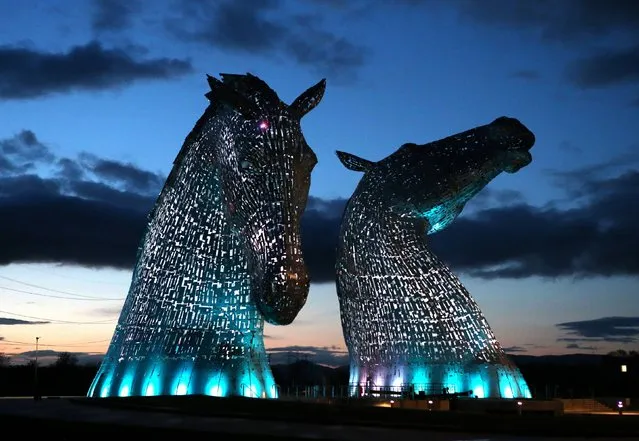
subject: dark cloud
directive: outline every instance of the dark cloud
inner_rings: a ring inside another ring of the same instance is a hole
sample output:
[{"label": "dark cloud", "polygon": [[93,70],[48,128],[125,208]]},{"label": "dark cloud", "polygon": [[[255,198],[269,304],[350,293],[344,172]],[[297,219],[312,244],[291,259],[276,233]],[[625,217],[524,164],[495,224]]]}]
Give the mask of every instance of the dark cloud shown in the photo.
[{"label": "dark cloud", "polygon": [[[466,208],[463,215],[444,231],[428,237],[434,251],[457,272],[482,278],[577,277],[639,275],[639,231],[636,227],[639,223],[639,169],[618,174],[619,160],[611,160],[609,164],[600,164],[598,174],[592,166],[552,175],[568,193],[572,204],[551,203],[541,208],[528,204],[519,192],[486,188]],[[0,245],[0,264],[27,262],[58,262],[94,267],[111,267],[129,270],[133,267],[137,249],[147,222],[147,217],[165,177],[141,169],[133,164],[125,163],[83,155],[79,159],[59,158],[46,162],[60,169],[59,173],[46,178],[33,174],[8,173],[0,177]],[[314,282],[333,282],[335,257],[340,224],[346,199],[327,200],[311,196],[302,221],[303,250]],[[632,157],[625,157],[626,166]]]},{"label": "dark cloud", "polygon": [[99,180],[104,181],[121,188],[125,191],[144,194],[153,193],[157,194],[157,190],[162,186],[165,178],[155,173],[143,170],[133,164],[99,158],[93,155],[85,154],[81,157],[86,169],[93,173]]},{"label": "dark cloud", "polygon": [[[639,165],[639,144],[633,146],[625,152],[610,158],[602,162],[571,169],[563,170],[546,170],[547,174],[556,181],[557,185],[567,191],[571,197],[577,197],[589,194],[593,188],[583,186],[584,183],[592,184],[598,182],[622,169]],[[568,151],[579,153],[578,147],[574,146],[568,142],[564,142],[560,147]]]},{"label": "dark cloud", "polygon": [[35,134],[29,130],[23,130],[16,135],[8,139],[0,140],[0,176],[9,174],[22,173],[32,169],[35,162],[51,162],[54,158],[48,147],[38,140]]},{"label": "dark cloud", "polygon": [[0,201],[0,216],[3,220],[0,241],[3,245],[0,255],[0,264],[8,264],[12,262],[60,262],[92,267],[132,268],[136,248],[142,236],[146,222],[145,208],[150,208],[151,204],[136,210],[132,208],[123,208],[109,202],[85,199],[77,196],[58,195],[23,198],[10,198]]},{"label": "dark cloud", "polygon": [[566,345],[566,349],[573,349],[584,350],[588,350],[592,351],[593,350],[597,350],[597,347],[593,346],[586,346],[580,345],[577,343],[571,343]]},{"label": "dark cloud", "polygon": [[486,188],[477,194],[470,204],[466,207],[465,212],[474,212],[497,206],[501,207],[506,206],[510,206],[518,204],[525,204],[525,198],[519,191],[506,189],[496,190],[490,188]]},{"label": "dark cloud", "polygon": [[120,314],[122,309],[122,304],[119,305],[99,308],[94,309],[93,312],[97,315],[107,316],[107,317],[111,318]]},{"label": "dark cloud", "polygon": [[268,348],[267,352],[270,356],[271,364],[287,364],[300,359],[307,360],[319,364],[331,366],[341,366],[349,364],[348,351],[342,348],[335,346],[326,347],[306,346],[287,346],[285,347]]},{"label": "dark cloud", "polygon": [[[534,1],[520,0],[454,0],[450,4],[455,5],[463,19],[494,26],[537,32],[544,40],[581,45],[586,42],[601,45],[606,43],[605,37],[616,36],[615,45],[603,51],[592,53],[585,57],[569,64],[567,68],[567,78],[573,84],[584,89],[609,86],[616,84],[639,82],[639,47],[635,44],[639,36],[639,2],[632,0],[618,0],[607,2],[596,0],[538,0]],[[636,45],[624,48],[618,45],[625,41]]]},{"label": "dark cloud", "polygon": [[538,71],[534,70],[526,69],[524,70],[520,70],[513,72],[510,76],[514,78],[525,80],[537,80],[541,78],[541,75]]},{"label": "dark cloud", "polygon": [[131,26],[134,15],[140,10],[142,5],[140,0],[93,0],[93,13],[91,22],[93,30],[97,32],[114,31],[121,31]]},{"label": "dark cloud", "polygon": [[628,344],[633,343],[637,340],[633,337],[607,337],[606,339],[598,338],[588,338],[566,337],[562,337],[555,340],[559,342],[578,343],[590,343],[607,342],[611,343]]},{"label": "dark cloud", "polygon": [[31,321],[4,317],[0,317],[0,326],[19,325],[28,325],[43,324],[47,324],[51,322],[46,321]]},{"label": "dark cloud", "polygon": [[[13,199],[47,196],[53,196],[58,194],[60,190],[60,182],[50,179],[44,179],[34,174],[26,174],[24,175],[10,176],[0,177],[0,197],[15,198]],[[2,206],[0,203],[0,210],[2,210]]]},{"label": "dark cloud", "polygon": [[202,2],[198,0],[181,0],[178,14],[166,20],[166,26],[170,33],[185,41],[202,43],[225,51],[289,59],[318,73],[339,81],[352,80],[358,70],[364,63],[367,53],[366,49],[349,41],[344,37],[335,34],[324,27],[321,13],[306,15],[290,15],[278,0],[222,0],[215,2]]},{"label": "dark cloud", "polygon": [[461,217],[446,230],[432,237],[433,249],[457,270],[481,278],[523,278],[533,276],[551,277],[570,276],[583,277],[639,274],[639,232],[636,228],[639,217],[639,209],[635,201],[639,200],[639,171],[633,170],[612,178],[589,181],[582,181],[583,195],[580,206],[564,209],[551,204],[540,209],[524,203],[508,206],[485,209],[471,216]]},{"label": "dark cloud", "polygon": [[[59,168],[59,174],[46,178],[33,174],[4,173],[0,178],[0,216],[3,220],[0,236],[0,265],[12,262],[63,262],[93,267],[131,268],[134,253],[146,225],[146,216],[163,182],[163,178],[129,164],[82,155],[79,159],[56,158],[51,154],[33,158],[34,167],[53,164]],[[11,143],[0,140],[0,148]],[[2,252],[12,248],[12,253]]]},{"label": "dark cloud", "polygon": [[568,336],[557,340],[571,343],[605,341],[603,342],[631,343],[636,341],[639,336],[639,317],[604,317],[598,319],[569,322],[556,324],[557,327]]},{"label": "dark cloud", "polygon": [[61,178],[73,181],[81,180],[84,176],[85,172],[81,165],[77,162],[68,158],[61,158],[57,160],[58,172]]},{"label": "dark cloud", "polygon": [[575,61],[568,66],[567,73],[568,78],[572,83],[581,88],[585,89],[605,87],[618,84],[631,83],[639,83],[639,45],[624,49],[610,50],[594,54],[582,59]]},{"label": "dark cloud", "polygon": [[529,351],[525,348],[520,346],[511,346],[509,347],[504,347],[503,350],[507,353],[518,353],[525,352]]},{"label": "dark cloud", "polygon": [[[538,0],[534,1],[522,0],[457,0],[450,3],[457,6],[463,18],[491,25],[520,29],[529,29],[538,31],[542,37],[549,40],[566,41],[575,41],[587,38],[603,37],[617,33],[639,34],[639,3],[633,0],[618,0],[607,2],[596,0],[564,0],[560,2],[552,0]],[[420,3],[414,0],[409,3]]]},{"label": "dark cloud", "polygon": [[124,86],[138,80],[168,79],[191,72],[192,68],[189,60],[163,58],[147,59],[137,59],[123,49],[106,49],[96,40],[85,45],[72,47],[68,52],[62,53],[42,52],[22,47],[0,46],[0,98],[9,99],[26,99],[80,90],[102,90]]}]

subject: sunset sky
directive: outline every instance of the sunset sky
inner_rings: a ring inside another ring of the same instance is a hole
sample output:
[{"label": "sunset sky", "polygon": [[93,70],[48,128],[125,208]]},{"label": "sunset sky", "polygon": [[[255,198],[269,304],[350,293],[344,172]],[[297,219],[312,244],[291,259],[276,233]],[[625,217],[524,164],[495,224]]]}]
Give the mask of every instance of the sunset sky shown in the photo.
[{"label": "sunset sky", "polygon": [[194,0],[0,0],[0,352],[14,355],[16,362],[28,359],[38,336],[41,350],[77,352],[83,359],[98,358],[106,349],[128,289],[136,251],[147,215],[184,139],[206,107],[206,74],[251,72],[268,82],[286,103],[324,77],[328,86],[322,103],[303,119],[304,135],[320,161],[312,173],[311,199],[303,227],[303,241],[313,280],[308,302],[292,326],[266,328],[266,346],[279,353],[305,349],[311,360],[334,364],[346,362],[332,269],[338,227],[345,200],[351,195],[361,175],[343,168],[334,152],[341,149],[375,161],[384,158],[406,142],[425,143],[489,122],[502,115],[518,118],[537,135],[531,164],[516,174],[502,174],[468,205],[460,218],[448,229],[431,237],[434,250],[455,270],[479,304],[504,348],[515,354],[597,353],[639,347],[639,146],[639,1],[518,0],[225,0],[202,2]]}]

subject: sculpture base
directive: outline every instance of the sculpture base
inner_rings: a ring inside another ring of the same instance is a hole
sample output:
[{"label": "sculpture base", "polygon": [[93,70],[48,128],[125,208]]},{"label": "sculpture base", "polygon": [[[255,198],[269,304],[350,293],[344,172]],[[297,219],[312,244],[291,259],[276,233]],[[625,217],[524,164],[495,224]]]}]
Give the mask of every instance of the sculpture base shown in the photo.
[{"label": "sculpture base", "polygon": [[412,394],[417,394],[421,392],[427,395],[467,393],[471,396],[479,398],[532,398],[530,391],[522,375],[517,367],[513,365],[481,363],[474,363],[466,365],[447,363],[437,363],[423,364],[413,363],[409,366],[386,366],[378,364],[360,365],[351,362],[350,371],[350,395],[355,396],[380,396]]},{"label": "sculpture base", "polygon": [[116,397],[172,395],[205,395],[221,397],[232,396],[240,396],[256,398],[278,398],[278,391],[272,373],[268,364],[255,363],[251,364],[244,360],[193,361],[176,359],[161,359],[148,361],[137,361],[103,362],[88,392],[88,397]]}]

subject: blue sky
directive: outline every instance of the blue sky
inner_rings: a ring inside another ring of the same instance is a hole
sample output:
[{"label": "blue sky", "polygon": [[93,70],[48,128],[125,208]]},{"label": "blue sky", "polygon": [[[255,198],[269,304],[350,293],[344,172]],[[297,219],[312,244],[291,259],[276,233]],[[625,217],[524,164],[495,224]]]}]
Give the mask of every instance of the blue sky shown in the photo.
[{"label": "blue sky", "polygon": [[[514,353],[551,354],[636,349],[639,333],[637,209],[633,205],[639,195],[639,144],[635,137],[639,116],[639,6],[630,1],[406,0],[391,2],[369,0],[225,1],[162,0],[157,2],[89,0],[25,1],[0,0],[0,230],[0,352],[19,353],[31,350],[35,335],[50,350],[98,353],[105,351],[123,300],[96,301],[75,295],[123,299],[127,292],[137,227],[120,234],[121,223],[75,225],[92,217],[56,208],[52,200],[60,196],[102,202],[96,188],[116,189],[118,200],[139,217],[154,199],[184,139],[207,105],[205,74],[252,72],[268,82],[286,103],[323,77],[328,87],[322,103],[303,119],[304,134],[320,160],[312,175],[311,202],[328,208],[307,220],[308,230],[327,232],[321,241],[331,244],[343,202],[354,190],[360,175],[343,168],[333,152],[341,149],[376,161],[392,153],[404,142],[426,143],[489,122],[501,115],[517,117],[537,135],[532,164],[514,175],[500,175],[466,209],[455,225],[433,237],[433,246],[459,275],[477,300],[502,344]],[[266,329],[270,348],[306,347],[317,360],[343,360],[343,343],[335,290],[326,272],[331,264],[331,250],[308,242],[322,275],[312,287],[308,303],[293,326]],[[99,165],[120,164],[131,181],[115,181],[99,171]],[[72,233],[86,227],[91,247]],[[71,171],[82,169],[82,182]]]}]

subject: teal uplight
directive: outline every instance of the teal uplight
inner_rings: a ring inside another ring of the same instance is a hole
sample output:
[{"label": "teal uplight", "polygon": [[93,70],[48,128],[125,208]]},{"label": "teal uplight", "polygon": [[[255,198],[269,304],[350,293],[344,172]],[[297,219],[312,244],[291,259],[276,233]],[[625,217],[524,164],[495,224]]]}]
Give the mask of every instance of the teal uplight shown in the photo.
[{"label": "teal uplight", "polygon": [[356,367],[354,367],[350,369],[350,373],[349,384],[351,384],[351,385],[359,383],[359,369]]},{"label": "teal uplight", "polygon": [[159,363],[157,363],[152,366],[151,372],[146,375],[144,383],[142,390],[143,395],[147,397],[151,397],[155,395],[160,395],[162,392],[162,365]]},{"label": "teal uplight", "polygon": [[240,392],[242,396],[256,398],[260,397],[261,391],[259,387],[259,383],[253,374],[249,370],[242,378],[240,386],[241,389]]},{"label": "teal uplight", "polygon": [[500,393],[503,398],[514,398],[514,395],[512,387],[510,383],[510,376],[506,373],[502,373],[499,376],[499,381]]},{"label": "teal uplight", "polygon": [[118,397],[127,397],[131,395],[131,389],[135,372],[135,368],[133,367],[128,369],[125,373],[120,385],[118,393]]},{"label": "teal uplight", "polygon": [[447,377],[447,382],[446,386],[449,387],[449,393],[457,393],[462,392],[462,375],[457,371],[449,370]]},{"label": "teal uplight", "polygon": [[484,382],[480,373],[475,373],[471,374],[470,381],[470,386],[472,390],[473,395],[478,398],[485,398],[488,394],[488,387]]},{"label": "teal uplight", "polygon": [[153,396],[161,394],[162,367],[159,363],[155,364],[146,378],[145,385],[143,388],[143,394],[146,396]]},{"label": "teal uplight", "polygon": [[420,367],[414,371],[413,376],[412,383],[414,386],[415,392],[427,391],[429,383],[429,377],[427,369],[424,367]]},{"label": "teal uplight", "polygon": [[253,384],[242,384],[242,396],[247,397],[253,398],[257,398],[258,397],[257,390],[256,386]]},{"label": "teal uplight", "polygon": [[87,394],[87,396],[91,397],[92,396],[99,378],[100,377],[95,377],[91,385]]},{"label": "teal uplight", "polygon": [[276,384],[274,377],[270,371],[262,371],[262,375],[264,387],[263,395],[267,398],[275,399],[279,397],[278,388]]},{"label": "teal uplight", "polygon": [[268,398],[276,399],[279,397],[278,388],[274,381],[272,381],[268,383],[267,389],[268,391]]},{"label": "teal uplight", "polygon": [[106,377],[101,387],[99,396],[105,398],[103,397],[108,397],[111,389],[112,382],[112,378],[113,374],[109,373]]},{"label": "teal uplight", "polygon": [[223,397],[228,395],[228,381],[226,377],[220,373],[212,375],[207,384],[205,391],[206,395],[217,397]]},{"label": "teal uplight", "polygon": [[528,398],[528,399],[532,398],[532,395],[530,390],[526,382],[523,377],[521,375],[517,377],[517,383],[519,388],[520,394],[521,394],[523,398]]},{"label": "teal uplight", "polygon": [[122,385],[119,391],[119,396],[122,397],[126,397],[130,396],[130,386],[128,385]]},{"label": "teal uplight", "polygon": [[174,395],[185,395],[189,394],[192,375],[193,369],[192,363],[184,363],[184,364],[176,376],[171,389]]}]

